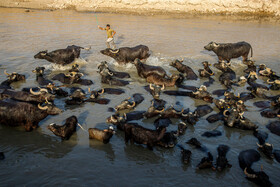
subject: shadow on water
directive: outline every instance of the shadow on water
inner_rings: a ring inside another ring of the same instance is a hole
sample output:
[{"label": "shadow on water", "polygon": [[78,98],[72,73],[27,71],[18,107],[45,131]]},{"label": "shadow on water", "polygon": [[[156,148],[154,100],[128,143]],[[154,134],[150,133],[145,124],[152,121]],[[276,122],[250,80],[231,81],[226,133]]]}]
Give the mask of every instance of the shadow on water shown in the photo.
[{"label": "shadow on water", "polygon": [[106,156],[110,161],[114,161],[115,159],[115,152],[111,144],[110,143],[106,144],[102,144],[104,143],[96,140],[90,139],[89,142],[89,147],[96,150],[103,151],[106,155]]},{"label": "shadow on water", "polygon": [[[60,138],[52,137],[42,134],[35,130],[31,132],[20,131],[16,129],[10,127],[2,126],[2,128],[0,131],[1,143],[0,147],[1,151],[5,152],[5,153],[9,154],[10,150],[12,152],[16,151],[18,155],[19,154],[31,153],[43,155],[48,158],[63,158],[67,154],[72,151],[72,149],[76,146],[77,142],[77,136],[71,137],[71,141],[61,141]],[[40,144],[36,143],[40,141]]]}]

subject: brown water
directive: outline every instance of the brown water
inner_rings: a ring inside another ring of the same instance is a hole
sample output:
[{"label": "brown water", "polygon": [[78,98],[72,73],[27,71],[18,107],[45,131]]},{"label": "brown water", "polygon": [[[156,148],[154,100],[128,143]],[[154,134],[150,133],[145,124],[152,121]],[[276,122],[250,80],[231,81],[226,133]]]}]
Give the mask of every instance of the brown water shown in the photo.
[{"label": "brown water", "polygon": [[[203,132],[214,128],[222,122],[209,124],[204,116],[194,127],[189,126],[184,136],[179,138],[179,142],[192,151],[192,162],[186,166],[181,163],[179,148],[165,149],[158,147],[151,151],[140,145],[125,145],[124,140],[124,134],[119,130],[107,145],[88,139],[88,135],[80,129],[67,141],[62,142],[47,129],[47,125],[53,122],[60,124],[71,115],[76,115],[85,129],[93,127],[106,128],[105,119],[112,114],[106,108],[114,106],[124,99],[135,93],[143,93],[145,97],[144,102],[138,106],[136,110],[146,110],[150,105],[151,96],[143,88],[146,84],[144,80],[139,78],[133,65],[119,66],[110,58],[99,53],[105,46],[106,33],[98,30],[95,15],[91,13],[80,13],[72,11],[35,11],[27,13],[22,9],[0,9],[0,81],[4,81],[3,70],[11,72],[15,71],[27,75],[26,83],[14,85],[16,89],[36,85],[35,75],[30,71],[39,65],[47,68],[49,77],[61,71],[66,71],[67,67],[52,66],[49,62],[42,60],[36,60],[32,57],[39,51],[47,49],[52,50],[64,48],[68,45],[92,46],[92,50],[88,52],[82,52],[81,57],[77,62],[82,65],[82,71],[86,74],[85,78],[92,79],[95,83],[91,88],[96,89],[107,85],[100,85],[100,77],[96,72],[98,63],[104,60],[108,61],[111,67],[123,71],[127,71],[132,75],[131,84],[124,88],[126,93],[119,96],[105,95],[112,102],[107,106],[88,103],[79,107],[65,107],[63,98],[55,101],[57,106],[65,110],[61,115],[49,117],[42,121],[38,129],[29,133],[24,132],[23,128],[11,128],[4,126],[0,126],[0,151],[5,151],[6,159],[0,162],[0,186],[12,186],[16,185],[37,186],[41,185],[52,186],[163,186],[202,186],[206,184],[210,186],[255,186],[245,179],[243,172],[239,167],[237,158],[240,151],[251,148],[256,149],[257,138],[253,137],[251,132],[234,129],[230,129],[220,125],[217,129],[223,132],[222,136],[215,138],[206,138],[201,136]],[[280,62],[280,24],[258,20],[248,21],[217,17],[191,18],[175,18],[164,16],[154,16],[150,17],[140,16],[97,13],[98,21],[102,26],[108,23],[117,31],[116,42],[118,46],[134,46],[140,44],[146,44],[153,53],[146,63],[163,66],[170,74],[176,71],[167,64],[174,58],[184,58],[186,63],[196,71],[201,67],[201,62],[205,60],[214,63],[218,60],[213,53],[203,51],[203,46],[211,41],[228,42],[246,41],[253,45],[254,60],[259,64],[264,63],[273,69],[279,72]],[[231,148],[228,154],[228,158],[233,167],[220,173],[209,170],[196,171],[196,166],[205,153],[190,147],[183,142],[195,136],[211,151],[215,159],[217,154],[216,148],[220,144],[228,144]],[[276,161],[266,159],[263,155],[260,162],[254,164],[254,168],[259,170],[261,164],[275,186],[279,186],[280,166]],[[256,99],[245,103],[250,110],[244,114],[263,130],[269,132],[265,127],[269,122],[277,119],[267,119],[260,116],[258,109],[253,106],[253,102],[261,99]],[[184,107],[194,110],[197,105],[206,103],[193,100],[187,97],[173,97],[162,94],[161,98],[166,100],[171,105],[179,101]],[[244,67],[239,59],[233,59],[232,65],[238,76],[242,75]],[[279,137],[270,133],[268,142],[273,144],[276,149],[280,149]],[[215,84],[208,89],[211,91],[224,88],[217,82],[219,74],[217,70],[213,68],[217,75]],[[144,126],[154,128],[152,119],[138,122]],[[206,80],[186,81],[185,84],[199,86]],[[233,87],[234,92],[246,91],[245,87]],[[168,127],[168,131],[177,129],[177,121],[173,120],[175,124]],[[270,92],[274,95],[280,92]]]}]

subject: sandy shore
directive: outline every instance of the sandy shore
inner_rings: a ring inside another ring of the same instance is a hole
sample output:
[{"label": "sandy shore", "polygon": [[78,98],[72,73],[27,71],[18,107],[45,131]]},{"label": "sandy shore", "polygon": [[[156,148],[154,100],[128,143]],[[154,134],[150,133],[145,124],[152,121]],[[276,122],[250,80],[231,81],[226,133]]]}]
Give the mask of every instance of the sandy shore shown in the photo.
[{"label": "sandy shore", "polygon": [[156,13],[165,14],[186,14],[184,13],[193,14],[223,14],[228,15],[228,14],[256,16],[280,17],[280,0],[0,0],[0,6],[3,7],[24,8],[41,9],[74,9],[78,11],[114,12],[140,14],[158,14]]}]

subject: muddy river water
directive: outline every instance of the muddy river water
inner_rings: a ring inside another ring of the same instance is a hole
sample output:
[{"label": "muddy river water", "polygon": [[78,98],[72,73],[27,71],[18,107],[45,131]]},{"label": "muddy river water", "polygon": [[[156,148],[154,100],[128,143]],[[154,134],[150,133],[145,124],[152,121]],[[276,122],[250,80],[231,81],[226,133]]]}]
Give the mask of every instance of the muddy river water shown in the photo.
[{"label": "muddy river water", "polygon": [[[118,130],[108,145],[97,141],[88,139],[88,134],[78,128],[76,133],[67,141],[62,141],[47,129],[47,125],[53,122],[63,125],[64,120],[71,115],[76,115],[85,129],[94,127],[107,128],[105,119],[113,113],[107,111],[108,107],[113,107],[121,101],[135,93],[142,93],[146,99],[135,110],[146,110],[150,105],[151,95],[144,90],[145,81],[137,76],[136,70],[132,64],[122,66],[118,65],[110,58],[103,55],[98,51],[105,48],[106,32],[98,30],[96,16],[101,27],[109,22],[116,31],[116,43],[118,47],[125,46],[148,45],[152,53],[151,57],[147,60],[147,64],[162,66],[169,74],[176,73],[175,69],[169,66],[169,62],[177,58],[181,59],[196,71],[202,67],[201,62],[206,60],[214,64],[218,59],[213,53],[204,51],[202,47],[211,41],[224,42],[248,41],[253,47],[253,57],[257,64],[264,63],[279,73],[280,65],[280,23],[253,20],[249,21],[219,17],[200,17],[185,18],[162,16],[141,16],[99,13],[86,12],[82,13],[68,10],[60,11],[36,11],[27,12],[23,9],[0,9],[0,81],[6,80],[3,72],[6,68],[9,73],[14,71],[25,74],[27,78],[26,82],[13,85],[15,89],[37,85],[35,75],[30,71],[39,66],[44,66],[47,70],[47,77],[51,78],[54,74],[67,71],[68,67],[53,66],[47,61],[34,59],[33,56],[39,51],[47,49],[51,51],[60,48],[64,48],[68,45],[91,46],[91,50],[81,52],[81,58],[75,61],[80,64],[85,77],[94,81],[93,90],[109,86],[100,84],[100,77],[97,72],[97,65],[102,61],[106,60],[112,68],[130,73],[132,82],[124,88],[126,93],[118,96],[112,95],[103,95],[112,101],[107,105],[101,105],[90,103],[75,107],[67,107],[64,103],[65,99],[56,99],[55,104],[65,112],[56,116],[50,116],[41,122],[39,128],[31,132],[25,132],[22,127],[13,128],[0,125],[0,151],[4,152],[6,156],[5,160],[0,161],[0,186],[110,186],[206,186],[255,186],[250,182],[246,180],[243,172],[238,165],[238,155],[240,151],[252,148],[257,150],[257,139],[248,131],[227,128],[220,122],[209,124],[203,116],[195,126],[188,126],[186,134],[178,139],[179,143],[193,152],[190,165],[184,165],[181,161],[180,148],[166,149],[157,147],[152,151],[141,145],[126,145],[124,141],[124,133]],[[228,158],[233,167],[222,172],[215,172],[211,170],[196,171],[196,166],[206,153],[188,146],[185,142],[192,137],[196,137],[210,150],[216,159],[217,153],[216,149],[219,144],[225,144],[230,146]],[[274,160],[270,160],[262,155],[261,160],[252,167],[259,171],[261,164],[275,186],[279,186],[280,164]],[[258,125],[260,129],[269,132],[265,127],[268,123],[279,119],[268,119],[261,117],[259,110],[252,103],[262,99],[255,99],[246,102],[248,110],[244,115]],[[166,100],[169,105],[179,102],[186,108],[194,110],[198,105],[207,103],[186,97],[175,97],[162,94],[161,98]],[[243,74],[243,70],[247,67],[242,64],[240,59],[234,59],[231,64],[238,77]],[[202,133],[218,126],[218,130],[222,131],[222,136],[211,138],[201,137]],[[279,136],[269,133],[268,141],[273,144],[275,149],[280,149]],[[223,88],[218,81],[219,71],[213,67],[216,74],[215,83],[208,88],[210,92]],[[154,128],[153,119],[137,121],[145,127]],[[184,84],[198,86],[205,82],[205,78],[195,81],[185,81]],[[168,126],[168,131],[176,130],[178,121],[173,119],[173,125]],[[235,93],[245,91],[246,87],[232,87]],[[211,115],[218,111],[212,103],[214,110]],[[270,93],[275,95],[280,93],[275,91]],[[264,80],[258,80],[261,84]]]}]

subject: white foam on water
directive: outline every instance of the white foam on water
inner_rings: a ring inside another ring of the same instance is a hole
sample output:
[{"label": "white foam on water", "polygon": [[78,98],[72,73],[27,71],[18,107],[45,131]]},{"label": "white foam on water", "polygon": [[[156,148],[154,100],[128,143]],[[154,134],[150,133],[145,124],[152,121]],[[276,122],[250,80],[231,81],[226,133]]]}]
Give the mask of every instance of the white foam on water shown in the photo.
[{"label": "white foam on water", "polygon": [[81,69],[82,66],[87,64],[88,63],[85,59],[81,58],[76,58],[73,62],[67,65],[63,65],[65,66],[61,65],[52,63],[47,65],[43,65],[44,68],[45,66],[46,70],[57,71],[65,71],[71,69],[71,68],[73,64],[78,64],[80,67]]}]

